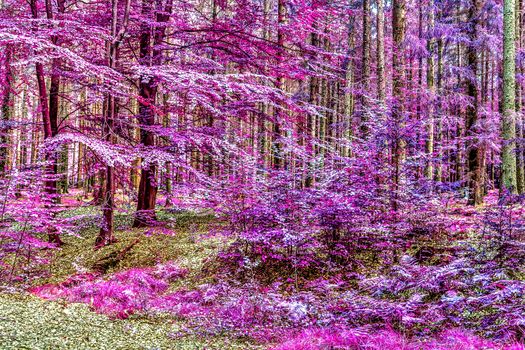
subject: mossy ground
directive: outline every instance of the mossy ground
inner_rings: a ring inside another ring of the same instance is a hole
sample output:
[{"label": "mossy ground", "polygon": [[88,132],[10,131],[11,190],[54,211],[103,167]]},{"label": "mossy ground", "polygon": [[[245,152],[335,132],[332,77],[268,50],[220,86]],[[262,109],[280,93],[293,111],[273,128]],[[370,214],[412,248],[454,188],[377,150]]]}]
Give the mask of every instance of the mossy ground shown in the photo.
[{"label": "mossy ground", "polygon": [[[255,349],[264,347],[225,337],[201,338],[194,337],[174,338],[169,336],[183,326],[182,321],[172,319],[168,317],[136,316],[126,320],[115,320],[95,313],[85,305],[46,301],[27,294],[0,294],[0,349],[154,349]],[[98,229],[93,225],[89,225],[76,236],[63,236],[65,245],[54,252],[51,264],[45,267],[49,272],[49,276],[33,282],[34,286],[49,283],[58,283],[79,272],[89,272],[96,262],[120,251],[134,242],[138,241],[124,256],[109,267],[106,273],[112,273],[134,267],[145,267],[168,261],[172,261],[189,272],[185,278],[176,282],[173,288],[185,287],[191,288],[208,280],[213,280],[213,276],[202,274],[202,268],[206,259],[215,256],[220,248],[228,243],[219,238],[206,238],[203,234],[208,232],[208,225],[213,219],[209,215],[187,212],[171,213],[161,210],[158,215],[162,225],[157,229],[130,229],[131,217],[127,215],[120,215],[115,218],[119,228],[115,233],[117,243],[97,250],[93,248]],[[87,214],[98,209],[94,207],[84,207],[70,210],[61,214],[69,216]]]},{"label": "mossy ground", "polygon": [[[107,274],[135,267],[145,267],[169,261],[175,262],[179,267],[188,269],[189,273],[185,281],[189,282],[197,279],[201,284],[203,276],[200,272],[203,264],[206,259],[215,255],[225,243],[221,238],[206,238],[202,236],[208,232],[209,223],[213,220],[210,216],[188,212],[184,212],[175,214],[159,210],[158,217],[161,224],[158,228],[138,229],[130,228],[132,218],[128,215],[118,215],[115,220],[119,229],[115,230],[116,243],[94,250],[95,240],[98,233],[98,228],[93,226],[85,229],[77,236],[63,236],[64,246],[57,250],[48,268],[50,272],[49,278],[34,281],[38,284],[62,282],[65,278],[76,273],[90,271],[96,263],[120,252],[136,242],[128,252],[108,267]],[[84,207],[83,211],[92,210]],[[75,215],[79,214],[77,208]]]}]

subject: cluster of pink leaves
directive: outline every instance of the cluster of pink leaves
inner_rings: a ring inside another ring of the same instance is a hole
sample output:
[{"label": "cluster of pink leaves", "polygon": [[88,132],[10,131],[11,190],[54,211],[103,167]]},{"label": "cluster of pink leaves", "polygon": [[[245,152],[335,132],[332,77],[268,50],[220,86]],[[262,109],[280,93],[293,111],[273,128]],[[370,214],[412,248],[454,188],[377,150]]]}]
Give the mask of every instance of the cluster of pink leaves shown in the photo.
[{"label": "cluster of pink leaves", "polygon": [[524,350],[523,346],[518,344],[506,345],[498,344],[472,335],[468,333],[457,330],[452,330],[442,333],[438,338],[430,340],[410,341],[398,333],[390,331],[369,332],[357,329],[338,329],[314,328],[304,330],[290,339],[272,349],[273,350],[308,350],[331,349],[359,349],[382,350],[386,349],[395,350],[473,350],[477,349],[494,350]]},{"label": "cluster of pink leaves", "polygon": [[87,304],[96,311],[117,318],[126,318],[135,313],[146,314],[167,313],[188,320],[188,327],[173,336],[183,336],[188,334],[213,335],[227,333],[231,336],[242,337],[246,336],[261,340],[275,339],[286,330],[297,327],[306,321],[306,311],[304,303],[283,296],[275,289],[262,287],[254,284],[242,285],[233,285],[225,283],[209,284],[202,285],[193,290],[180,289],[172,292],[169,291],[169,283],[184,276],[186,271],[168,263],[154,268],[133,269],[117,273],[105,278],[92,274],[76,275],[57,285],[51,284],[32,288],[31,292],[43,298],[53,300],[59,299]]},{"label": "cluster of pink leaves", "polygon": [[184,276],[188,272],[172,264],[165,264],[150,268],[136,268],[114,274],[108,278],[104,278],[95,274],[84,274],[76,275],[57,285],[46,285],[33,288],[30,290],[40,297],[53,300],[61,298],[71,302],[86,303],[98,312],[119,318],[125,318],[136,312],[146,312],[150,306],[155,304],[155,299],[168,290],[169,283]]},{"label": "cluster of pink leaves", "polygon": [[16,170],[11,172],[8,176],[0,181],[0,219],[1,223],[0,238],[0,286],[7,286],[12,287],[16,284],[22,286],[34,279],[40,277],[49,271],[41,268],[49,263],[50,254],[55,245],[46,242],[48,232],[55,232],[59,234],[71,232],[72,227],[67,221],[57,216],[60,208],[50,206],[54,199],[43,191],[41,179],[46,178],[39,166],[21,171]]}]

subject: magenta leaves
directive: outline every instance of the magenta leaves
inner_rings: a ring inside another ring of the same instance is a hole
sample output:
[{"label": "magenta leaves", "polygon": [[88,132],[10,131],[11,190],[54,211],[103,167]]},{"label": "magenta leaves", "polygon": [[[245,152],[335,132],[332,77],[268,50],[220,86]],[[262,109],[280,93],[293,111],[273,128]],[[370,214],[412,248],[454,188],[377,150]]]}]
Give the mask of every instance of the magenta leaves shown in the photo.
[{"label": "magenta leaves", "polygon": [[271,349],[276,350],[300,350],[337,349],[360,349],[381,350],[385,349],[398,350],[468,350],[473,349],[500,350],[521,350],[525,348],[518,344],[503,346],[458,330],[449,330],[442,333],[438,338],[433,340],[427,339],[420,339],[411,341],[405,338],[401,334],[390,331],[385,331],[371,332],[365,329],[341,329],[314,328],[304,330],[291,339]]},{"label": "magenta leaves", "polygon": [[181,278],[186,274],[186,270],[177,267],[171,264],[166,264],[151,268],[137,268],[121,272],[105,278],[92,274],[85,274],[73,276],[61,284],[55,285],[48,285],[32,288],[32,292],[41,297],[53,300],[62,298],[70,302],[78,302],[87,304],[97,311],[118,318],[126,318],[137,312],[147,312],[153,305],[154,300],[168,290],[169,283]]}]

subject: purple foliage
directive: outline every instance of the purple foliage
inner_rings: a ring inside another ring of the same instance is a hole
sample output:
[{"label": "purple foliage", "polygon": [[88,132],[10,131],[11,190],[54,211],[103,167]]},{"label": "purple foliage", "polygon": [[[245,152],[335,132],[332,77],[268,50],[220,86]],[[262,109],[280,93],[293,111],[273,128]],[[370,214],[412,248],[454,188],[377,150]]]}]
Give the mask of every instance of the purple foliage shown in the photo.
[{"label": "purple foliage", "polygon": [[275,347],[271,350],[310,350],[333,349],[341,349],[356,350],[360,349],[381,350],[385,349],[398,350],[476,350],[480,349],[491,350],[520,350],[525,348],[522,345],[514,344],[503,346],[458,330],[452,330],[442,333],[437,339],[429,340],[430,339],[410,341],[398,333],[390,331],[367,332],[366,330],[352,329],[337,329],[315,328],[303,330],[290,339]]},{"label": "purple foliage", "polygon": [[63,298],[70,302],[78,302],[88,304],[98,312],[119,318],[125,318],[136,312],[146,312],[152,303],[153,299],[165,292],[169,288],[169,283],[184,276],[187,271],[170,264],[166,264],[151,268],[136,268],[117,273],[107,278],[103,278],[93,274],[84,274],[73,276],[58,285],[48,285],[32,288],[32,292],[41,297],[51,299]]}]

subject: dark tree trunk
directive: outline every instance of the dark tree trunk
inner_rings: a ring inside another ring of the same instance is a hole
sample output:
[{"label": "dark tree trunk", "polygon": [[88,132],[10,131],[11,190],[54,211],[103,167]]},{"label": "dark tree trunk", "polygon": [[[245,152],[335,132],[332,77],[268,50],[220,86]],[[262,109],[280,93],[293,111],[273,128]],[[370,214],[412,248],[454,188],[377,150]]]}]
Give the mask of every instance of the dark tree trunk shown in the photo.
[{"label": "dark tree trunk", "polygon": [[[156,173],[157,169],[156,165],[149,163],[142,167],[137,202],[137,210],[134,222],[132,227],[142,227],[147,226],[156,220],[155,210],[157,191]],[[140,127],[140,142],[144,149],[152,148],[155,144],[155,139],[154,134],[150,129],[155,123],[155,114],[152,107],[156,102],[157,87],[156,82],[150,79],[141,79],[139,90],[140,99],[139,104],[139,112],[138,119]],[[162,52],[158,47],[163,41],[165,34],[165,29],[161,26],[157,27],[154,34],[154,47],[151,46],[151,27],[147,24],[143,24],[140,40],[140,56],[141,64],[149,66],[153,64],[158,65],[162,63]],[[169,20],[172,9],[171,0],[164,4],[160,1],[157,2],[157,11],[155,19],[157,23],[164,23]],[[153,11],[153,0],[144,0],[142,4],[142,14],[147,17],[152,15]]]},{"label": "dark tree trunk", "polygon": [[376,24],[377,30],[377,87],[377,93],[380,104],[381,102],[381,107],[384,107],[385,102],[386,98],[386,87],[385,64],[385,54],[384,31],[384,24],[385,19],[384,10],[384,0],[377,0],[377,20]]},{"label": "dark tree trunk", "polygon": [[[273,165],[275,169],[282,169],[285,165],[285,161],[280,138],[282,137],[281,117],[282,111],[278,108],[274,108],[273,135],[274,140],[273,145]],[[282,51],[284,51],[284,33],[282,28],[285,18],[285,9],[284,0],[278,0],[277,8],[278,12],[277,17],[277,38],[278,52],[277,56],[278,64],[282,63]],[[281,72],[279,72],[276,82],[276,87],[281,90],[283,87],[284,80]]]},{"label": "dark tree trunk", "polygon": [[[95,243],[96,248],[114,243],[116,240],[113,233],[114,227],[114,198],[116,186],[115,185],[115,170],[113,166],[108,164],[105,170],[105,187],[102,207],[103,221],[100,231]],[[122,24],[120,29],[117,33],[118,13],[118,0],[112,0],[112,13],[111,34],[112,40],[108,47],[108,66],[113,69],[118,69],[118,54],[120,43],[126,31],[130,12],[131,0],[126,0]],[[110,144],[116,140],[113,134],[114,119],[117,113],[117,109],[116,98],[109,94],[106,97],[105,119],[104,128],[105,138]]]},{"label": "dark tree trunk", "polygon": [[0,175],[4,176],[7,170],[8,164],[9,130],[8,123],[11,118],[12,110],[11,100],[12,100],[12,87],[13,78],[11,68],[11,61],[13,50],[13,46],[9,45],[5,47],[5,58],[4,65],[5,73],[3,90],[2,95],[1,117],[0,142]]},{"label": "dark tree trunk", "polygon": [[[43,63],[38,62],[35,64],[36,70],[36,74],[38,86],[40,107],[42,118],[44,133],[44,140],[54,136],[53,131],[52,124],[50,116],[50,112],[47,89],[45,79]],[[48,195],[50,200],[56,201],[56,178],[55,180],[56,172],[56,154],[47,152],[45,156],[45,159],[47,163],[46,170],[46,179],[44,184],[46,192]],[[49,242],[61,245],[62,242],[59,236],[56,232],[49,232]],[[38,15],[37,0],[31,0],[30,5],[33,18],[37,19]],[[55,229],[49,229],[53,231]]]},{"label": "dark tree trunk", "polygon": [[[467,136],[474,137],[472,141],[467,144],[467,150],[468,160],[467,158],[469,181],[469,194],[468,203],[472,205],[477,205],[481,204],[483,200],[482,185],[481,162],[480,151],[477,145],[476,136],[477,132],[474,128],[478,119],[478,90],[477,81],[472,79],[467,79],[466,84],[467,95],[471,98],[471,102],[466,109],[466,130]],[[478,61],[476,49],[472,46],[477,39],[478,16],[480,9],[480,0],[473,0],[468,11],[468,19],[471,24],[468,34],[470,41],[467,52],[467,63],[473,72],[473,76],[477,76],[478,67]]]},{"label": "dark tree trunk", "polygon": [[[110,165],[106,165],[105,174],[105,186],[102,200],[102,208],[103,222],[95,242],[95,247],[98,248],[115,242],[114,233],[113,235],[114,207],[115,181],[114,167]],[[116,108],[115,103],[115,98],[109,95],[106,99],[107,103],[104,129],[106,134],[106,141],[112,142],[112,136],[113,122]]]}]

